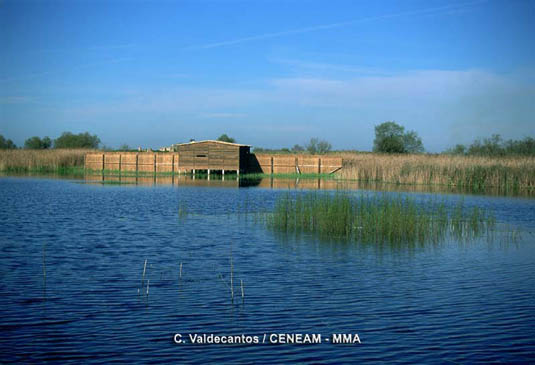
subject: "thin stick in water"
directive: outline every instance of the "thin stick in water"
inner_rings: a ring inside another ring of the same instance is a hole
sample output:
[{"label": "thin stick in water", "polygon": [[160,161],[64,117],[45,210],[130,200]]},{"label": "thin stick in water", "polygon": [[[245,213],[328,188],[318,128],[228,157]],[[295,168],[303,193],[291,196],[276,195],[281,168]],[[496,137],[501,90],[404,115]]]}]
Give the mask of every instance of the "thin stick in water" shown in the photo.
[{"label": "thin stick in water", "polygon": [[45,299],[46,297],[46,243],[43,243],[43,292]]},{"label": "thin stick in water", "polygon": [[232,251],[231,249],[230,264],[230,282],[231,296],[232,300],[234,298],[233,281],[233,266],[232,255]]},{"label": "thin stick in water", "polygon": [[243,281],[244,280],[240,279],[241,285],[241,291],[242,299],[244,299],[244,290]]},{"label": "thin stick in water", "polygon": [[145,259],[143,271],[141,284],[141,288],[143,288],[145,275],[146,271],[147,259]]},{"label": "thin stick in water", "polygon": [[46,243],[44,243],[43,246],[43,276],[45,280],[46,278],[46,259]]}]

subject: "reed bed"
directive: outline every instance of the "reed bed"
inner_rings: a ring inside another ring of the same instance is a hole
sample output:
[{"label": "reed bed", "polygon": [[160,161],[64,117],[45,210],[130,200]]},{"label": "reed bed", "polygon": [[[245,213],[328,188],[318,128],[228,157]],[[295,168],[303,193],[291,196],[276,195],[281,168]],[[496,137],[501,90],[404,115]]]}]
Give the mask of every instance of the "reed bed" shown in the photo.
[{"label": "reed bed", "polygon": [[11,172],[58,172],[63,170],[84,169],[84,162],[85,154],[91,151],[86,149],[62,149],[36,150],[19,149],[15,150],[0,150],[0,171]]},{"label": "reed bed", "polygon": [[284,194],[277,200],[273,214],[267,216],[267,223],[270,228],[282,232],[312,232],[323,238],[333,238],[368,243],[413,243],[438,242],[451,235],[457,238],[473,238],[492,231],[495,225],[495,219],[477,207],[469,210],[459,203],[454,209],[448,209],[445,203],[430,199],[424,202],[417,202],[407,196],[383,194],[367,194],[352,195],[347,192],[326,193],[318,192],[307,192],[294,195]]},{"label": "reed bed", "polygon": [[507,190],[535,189],[535,157],[487,157],[443,155],[408,155],[404,154],[394,155],[371,153],[341,153],[343,160],[343,168],[336,174],[343,179],[351,179],[368,182],[385,182],[397,184],[412,184],[453,186],[478,190],[495,187]]}]

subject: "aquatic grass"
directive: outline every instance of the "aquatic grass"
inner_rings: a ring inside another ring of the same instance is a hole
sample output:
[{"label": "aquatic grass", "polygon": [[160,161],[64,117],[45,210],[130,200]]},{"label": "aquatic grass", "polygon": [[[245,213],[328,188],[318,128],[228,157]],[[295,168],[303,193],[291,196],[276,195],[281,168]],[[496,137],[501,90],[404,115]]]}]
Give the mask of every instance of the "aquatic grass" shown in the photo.
[{"label": "aquatic grass", "polygon": [[369,243],[389,243],[440,242],[450,233],[458,238],[469,238],[477,236],[494,228],[495,219],[476,206],[468,211],[461,202],[449,211],[445,202],[434,199],[418,202],[408,196],[384,194],[363,194],[355,195],[348,192],[340,191],[334,193],[316,192],[309,192],[293,194],[282,194],[276,202],[273,213],[266,217],[267,226],[279,232],[312,232],[323,238],[331,238]]},{"label": "aquatic grass", "polygon": [[181,219],[187,217],[189,213],[187,209],[187,207],[185,203],[179,202],[178,209],[178,215],[179,219]]}]

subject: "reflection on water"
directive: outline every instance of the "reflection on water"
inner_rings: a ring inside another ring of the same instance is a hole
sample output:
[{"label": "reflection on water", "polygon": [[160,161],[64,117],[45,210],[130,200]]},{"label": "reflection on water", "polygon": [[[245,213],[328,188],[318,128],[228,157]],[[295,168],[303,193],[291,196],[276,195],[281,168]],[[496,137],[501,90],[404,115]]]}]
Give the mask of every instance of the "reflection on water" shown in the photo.
[{"label": "reflection on water", "polygon": [[444,193],[480,195],[507,196],[517,196],[530,197],[535,196],[535,190],[505,190],[498,188],[489,188],[477,190],[450,186],[436,185],[408,185],[377,182],[364,182],[353,180],[342,180],[334,178],[303,178],[253,177],[238,178],[234,175],[229,177],[216,176],[209,178],[207,176],[199,177],[188,175],[160,176],[130,176],[108,175],[85,175],[84,180],[88,183],[111,184],[129,184],[149,186],[160,185],[219,187],[237,188],[242,187],[256,187],[268,189],[309,189],[332,190],[364,190],[398,192]]},{"label": "reflection on water", "polygon": [[82,180],[87,183],[118,185],[135,185],[146,186],[165,185],[237,188],[242,187],[256,187],[268,189],[311,189],[334,190],[363,190],[397,192],[405,192],[478,195],[501,196],[535,197],[535,190],[526,189],[516,190],[505,190],[501,188],[488,188],[475,190],[461,187],[438,185],[409,185],[378,182],[365,182],[353,180],[344,180],[333,178],[307,178],[251,177],[242,177],[238,178],[234,175],[224,177],[216,175],[209,178],[205,175],[194,177],[190,175],[159,176],[151,175],[130,176],[91,174],[78,174],[8,173],[0,173],[0,176],[37,177],[71,180]]},{"label": "reflection on water", "polygon": [[109,175],[85,175],[84,179],[87,183],[114,184],[130,184],[147,186],[160,185],[194,186],[205,187],[223,187],[234,188],[252,186],[257,186],[261,179],[239,179],[235,177],[203,178],[195,177],[187,175],[182,175],[160,176],[155,175],[147,176],[131,176]]}]

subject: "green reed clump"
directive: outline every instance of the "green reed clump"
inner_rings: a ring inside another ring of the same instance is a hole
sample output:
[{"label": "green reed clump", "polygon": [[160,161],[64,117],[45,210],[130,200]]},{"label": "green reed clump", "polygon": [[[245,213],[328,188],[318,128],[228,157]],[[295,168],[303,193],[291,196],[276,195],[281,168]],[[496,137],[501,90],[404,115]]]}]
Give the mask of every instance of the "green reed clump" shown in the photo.
[{"label": "green reed clump", "polygon": [[278,231],[287,232],[316,232],[320,237],[352,240],[362,242],[391,243],[440,241],[450,234],[463,238],[473,237],[489,231],[494,227],[495,219],[477,207],[470,210],[464,208],[461,202],[453,210],[448,210],[444,202],[430,200],[419,203],[407,196],[394,196],[385,194],[367,195],[363,194],[356,196],[346,192],[327,193],[307,192],[293,196],[289,193],[283,195],[277,200],[273,214],[267,217],[268,226]]}]

